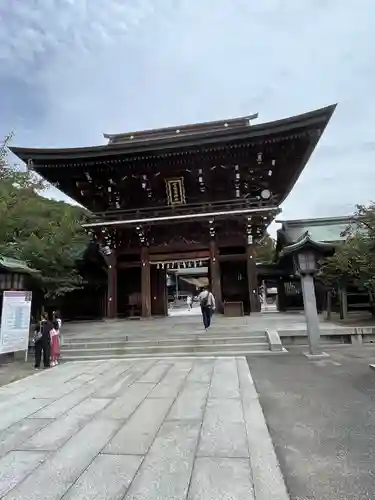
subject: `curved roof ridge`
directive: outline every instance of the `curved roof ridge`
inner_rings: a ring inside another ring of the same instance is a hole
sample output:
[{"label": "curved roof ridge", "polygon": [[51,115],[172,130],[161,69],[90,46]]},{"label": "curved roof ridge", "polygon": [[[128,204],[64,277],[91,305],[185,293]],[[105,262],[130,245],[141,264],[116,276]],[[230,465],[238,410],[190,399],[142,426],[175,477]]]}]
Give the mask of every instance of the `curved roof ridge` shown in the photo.
[{"label": "curved roof ridge", "polygon": [[251,120],[258,118],[258,113],[234,118],[210,121],[200,122],[192,124],[174,125],[165,127],[142,130],[119,133],[103,133],[104,138],[112,140],[122,139],[126,139],[131,137],[136,138],[144,137],[163,136],[179,133],[183,134],[186,133],[199,133],[199,132],[215,130],[218,128],[222,128],[227,127],[234,128],[238,127],[249,126]]}]

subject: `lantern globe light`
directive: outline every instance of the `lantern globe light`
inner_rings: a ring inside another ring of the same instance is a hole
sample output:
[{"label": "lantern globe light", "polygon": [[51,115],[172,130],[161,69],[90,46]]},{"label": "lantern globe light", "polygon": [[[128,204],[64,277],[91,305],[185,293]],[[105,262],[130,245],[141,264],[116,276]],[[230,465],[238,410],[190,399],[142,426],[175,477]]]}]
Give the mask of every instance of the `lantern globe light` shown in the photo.
[{"label": "lantern globe light", "polygon": [[295,264],[298,272],[302,274],[314,274],[317,270],[317,259],[315,253],[310,250],[298,252],[295,258]]}]

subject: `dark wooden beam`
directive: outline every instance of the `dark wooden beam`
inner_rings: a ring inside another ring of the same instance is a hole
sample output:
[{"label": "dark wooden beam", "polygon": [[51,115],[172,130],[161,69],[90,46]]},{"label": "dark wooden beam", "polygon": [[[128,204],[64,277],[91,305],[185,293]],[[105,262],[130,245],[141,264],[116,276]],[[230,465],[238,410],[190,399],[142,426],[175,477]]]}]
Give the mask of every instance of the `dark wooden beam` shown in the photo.
[{"label": "dark wooden beam", "polygon": [[218,259],[219,259],[220,262],[242,261],[243,261],[247,260],[245,259],[247,258],[245,253],[241,254],[229,255],[219,255]]},{"label": "dark wooden beam", "polygon": [[257,274],[255,249],[254,244],[248,244],[246,250],[247,272],[248,283],[250,304],[250,312],[252,313],[260,311],[260,301],[258,293],[258,278]]},{"label": "dark wooden beam", "polygon": [[108,279],[107,302],[107,317],[113,319],[117,317],[117,262],[116,255],[113,251],[108,257],[107,255],[106,260],[108,264]]},{"label": "dark wooden beam", "polygon": [[219,252],[216,241],[213,237],[210,242],[210,263],[211,285],[211,291],[215,297],[217,310],[219,313],[223,313],[222,291],[221,280],[221,275],[219,257]]},{"label": "dark wooden beam", "polygon": [[188,260],[196,260],[208,258],[210,257],[210,250],[204,250],[202,251],[196,251],[176,253],[160,253],[154,254],[150,252],[150,260],[154,262],[166,262]]},{"label": "dark wooden beam", "polygon": [[123,269],[127,269],[131,268],[140,267],[141,265],[141,261],[139,260],[140,261],[126,262],[120,262],[117,264],[117,268],[118,270]]}]

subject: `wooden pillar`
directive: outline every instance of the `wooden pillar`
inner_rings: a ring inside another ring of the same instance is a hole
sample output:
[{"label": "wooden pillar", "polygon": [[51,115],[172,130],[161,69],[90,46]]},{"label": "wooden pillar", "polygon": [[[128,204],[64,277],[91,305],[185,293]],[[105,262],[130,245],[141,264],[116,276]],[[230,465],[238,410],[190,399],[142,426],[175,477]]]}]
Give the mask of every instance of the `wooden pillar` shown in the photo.
[{"label": "wooden pillar", "polygon": [[106,317],[113,319],[117,317],[117,259],[116,255],[113,251],[106,259],[108,267],[107,271],[108,275],[108,284],[106,297],[107,301],[106,311],[107,311]]},{"label": "wooden pillar", "polygon": [[167,281],[167,271],[163,268],[160,273],[160,280],[161,278],[163,284],[162,288],[163,296],[163,308],[164,316],[168,316],[168,300]]},{"label": "wooden pillar", "polygon": [[255,249],[253,244],[248,243],[246,249],[247,270],[248,284],[250,304],[250,313],[260,312],[261,308],[258,292],[258,279],[256,266]]},{"label": "wooden pillar", "polygon": [[221,278],[221,274],[218,249],[216,241],[212,238],[210,241],[210,263],[211,285],[211,290],[215,298],[216,302],[216,306],[217,312],[222,313],[223,311],[222,295]]},{"label": "wooden pillar", "polygon": [[151,281],[151,295],[152,299],[151,306],[151,312],[152,316],[168,316],[167,292],[166,273],[166,269],[158,269],[154,266],[150,269]]},{"label": "wooden pillar", "polygon": [[142,306],[141,317],[151,317],[151,283],[150,268],[149,251],[147,247],[142,246],[141,251],[141,292]]},{"label": "wooden pillar", "polygon": [[330,290],[327,291],[326,302],[326,320],[331,320],[332,310],[332,291]]},{"label": "wooden pillar", "polygon": [[277,308],[279,312],[285,312],[287,308],[286,305],[286,300],[285,285],[284,280],[280,278],[277,284]]}]

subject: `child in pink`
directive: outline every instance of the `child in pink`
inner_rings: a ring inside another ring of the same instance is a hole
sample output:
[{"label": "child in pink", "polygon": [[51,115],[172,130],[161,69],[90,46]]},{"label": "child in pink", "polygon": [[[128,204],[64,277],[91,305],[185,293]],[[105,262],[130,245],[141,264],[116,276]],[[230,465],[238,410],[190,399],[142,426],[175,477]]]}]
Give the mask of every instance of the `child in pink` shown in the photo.
[{"label": "child in pink", "polygon": [[50,332],[51,340],[51,355],[50,353],[51,359],[51,367],[56,366],[58,363],[59,347],[59,333],[56,329],[52,328]]}]

